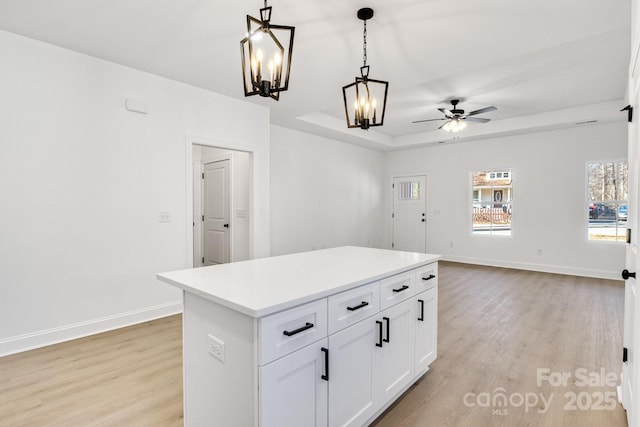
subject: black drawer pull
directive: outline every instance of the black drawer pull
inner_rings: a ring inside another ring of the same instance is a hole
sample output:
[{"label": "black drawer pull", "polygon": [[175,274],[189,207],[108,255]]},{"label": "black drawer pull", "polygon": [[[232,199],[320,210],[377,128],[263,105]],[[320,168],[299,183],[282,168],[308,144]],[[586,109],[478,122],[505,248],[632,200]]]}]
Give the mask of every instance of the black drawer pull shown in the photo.
[{"label": "black drawer pull", "polygon": [[283,334],[287,336],[292,336],[297,334],[314,327],[314,324],[307,322],[305,325],[305,326],[299,328],[292,331],[286,331],[288,330],[283,331]]},{"label": "black drawer pull", "polygon": [[409,288],[409,286],[407,285],[403,285],[402,287],[397,289],[393,289],[393,293],[394,292],[396,293],[401,292]]},{"label": "black drawer pull", "polygon": [[382,347],[382,322],[380,321],[376,321],[376,323],[378,326],[379,340],[376,344],[377,347]]},{"label": "black drawer pull", "polygon": [[422,281],[423,280],[427,281],[432,279],[436,277],[435,275],[431,274],[427,277],[422,277]]},{"label": "black drawer pull", "polygon": [[324,354],[325,364],[325,374],[321,375],[321,379],[328,381],[329,381],[329,349],[323,347],[321,350]]},{"label": "black drawer pull", "polygon": [[347,310],[351,311],[355,311],[364,307],[368,306],[369,304],[368,302],[364,301],[360,304],[358,305],[353,307],[349,306],[348,305]]},{"label": "black drawer pull", "polygon": [[386,321],[386,339],[383,339],[383,341],[389,343],[390,341],[389,328],[390,330],[389,324],[390,326],[390,319],[387,317],[383,317],[383,320]]},{"label": "black drawer pull", "polygon": [[420,321],[424,321],[424,301],[420,299],[418,299],[418,303],[419,302],[421,307],[420,308],[420,315],[417,320]]}]

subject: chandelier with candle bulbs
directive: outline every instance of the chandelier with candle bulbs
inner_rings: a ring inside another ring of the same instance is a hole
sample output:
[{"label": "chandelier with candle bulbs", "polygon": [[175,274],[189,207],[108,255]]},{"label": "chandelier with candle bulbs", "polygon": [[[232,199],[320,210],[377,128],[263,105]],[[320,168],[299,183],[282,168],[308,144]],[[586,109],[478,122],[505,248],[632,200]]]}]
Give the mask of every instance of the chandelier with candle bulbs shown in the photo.
[{"label": "chandelier with candle bulbs", "polygon": [[360,77],[356,77],[354,82],[343,87],[343,92],[345,112],[348,128],[360,128],[366,130],[373,126],[383,126],[386,105],[388,88],[388,82],[369,78],[369,67],[367,64],[367,21],[373,17],[374,11],[370,8],[363,8],[357,11],[357,17],[364,22],[363,41],[363,65],[360,69]]},{"label": "chandelier with candle bulbs", "polygon": [[272,8],[264,0],[264,7],[260,9],[260,19],[247,15],[247,33],[245,38],[241,40],[242,67],[245,96],[259,95],[263,97],[269,97],[279,101],[280,92],[286,91],[288,88],[295,27],[271,24],[271,14]]}]

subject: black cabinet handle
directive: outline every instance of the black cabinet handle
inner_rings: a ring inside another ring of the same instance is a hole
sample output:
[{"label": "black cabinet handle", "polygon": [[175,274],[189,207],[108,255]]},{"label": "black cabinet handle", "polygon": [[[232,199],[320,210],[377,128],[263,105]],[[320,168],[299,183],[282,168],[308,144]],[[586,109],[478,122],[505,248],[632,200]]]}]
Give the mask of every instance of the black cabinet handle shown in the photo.
[{"label": "black cabinet handle", "polygon": [[626,269],[625,268],[622,272],[622,278],[625,280],[629,279],[630,277],[635,278],[636,278],[636,273],[634,272],[630,272]]},{"label": "black cabinet handle", "polygon": [[409,288],[409,286],[407,285],[403,285],[402,287],[397,289],[393,289],[393,292],[396,293],[401,292]]},{"label": "black cabinet handle", "polygon": [[376,323],[378,326],[379,340],[376,344],[377,347],[382,347],[382,322],[380,321],[376,321]]},{"label": "black cabinet handle", "polygon": [[292,331],[286,331],[288,330],[283,331],[283,334],[287,336],[292,336],[297,334],[314,327],[314,324],[312,323],[307,322],[305,325],[305,326],[299,328]]},{"label": "black cabinet handle", "polygon": [[422,277],[422,280],[427,281],[432,279],[436,277],[435,275],[431,274],[427,277]]},{"label": "black cabinet handle", "polygon": [[223,227],[228,228],[229,228],[229,224],[224,224]]},{"label": "black cabinet handle", "polygon": [[418,301],[420,304],[420,315],[417,320],[420,321],[424,321],[424,301],[420,299],[418,299]]},{"label": "black cabinet handle", "polygon": [[329,379],[329,349],[323,347],[321,350],[324,354],[325,364],[325,374],[321,375],[321,379],[328,381]]},{"label": "black cabinet handle", "polygon": [[381,340],[388,343],[390,342],[390,336],[389,332],[390,328],[390,319],[387,317],[383,317],[383,319],[386,323],[386,339]]},{"label": "black cabinet handle", "polygon": [[360,304],[352,307],[350,306],[347,307],[347,310],[351,311],[355,311],[364,307],[368,306],[369,304],[368,302],[364,301]]}]

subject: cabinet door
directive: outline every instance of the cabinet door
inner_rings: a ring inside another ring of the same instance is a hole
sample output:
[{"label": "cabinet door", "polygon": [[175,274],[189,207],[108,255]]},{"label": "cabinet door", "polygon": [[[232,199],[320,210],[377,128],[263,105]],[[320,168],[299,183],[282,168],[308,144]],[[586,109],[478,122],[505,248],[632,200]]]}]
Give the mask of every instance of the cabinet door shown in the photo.
[{"label": "cabinet door", "polygon": [[259,388],[260,402],[260,427],[274,427],[327,426],[327,381],[321,378],[326,374],[326,353],[322,350],[327,348],[327,338],[310,345],[272,362],[260,368]]},{"label": "cabinet door", "polygon": [[406,386],[414,379],[414,369],[415,347],[414,343],[415,331],[414,311],[413,307],[414,301],[412,298],[383,311],[375,318],[382,321],[382,330],[383,336],[382,347],[374,347],[375,375],[376,403],[381,406],[392,399]]},{"label": "cabinet door", "polygon": [[329,337],[330,352],[329,356],[330,366],[329,391],[329,426],[362,426],[376,411],[374,395],[374,350],[375,344],[378,340],[378,330],[374,319],[368,319],[355,324]]},{"label": "cabinet door", "polygon": [[420,375],[427,371],[430,364],[436,359],[437,349],[437,286],[417,295],[414,299],[416,313],[414,318],[416,323],[415,334],[415,370],[416,376]]}]

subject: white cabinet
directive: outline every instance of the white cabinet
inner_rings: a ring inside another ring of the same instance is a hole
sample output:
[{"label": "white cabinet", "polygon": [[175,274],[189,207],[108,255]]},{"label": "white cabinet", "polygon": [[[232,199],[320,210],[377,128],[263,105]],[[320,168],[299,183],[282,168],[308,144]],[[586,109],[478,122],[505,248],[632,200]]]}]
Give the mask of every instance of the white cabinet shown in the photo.
[{"label": "white cabinet", "polygon": [[382,322],[377,324],[382,333],[381,346],[375,347],[375,379],[376,399],[379,408],[388,402],[413,381],[414,359],[413,342],[415,329],[412,302],[407,300],[384,311],[378,316]]},{"label": "white cabinet", "polygon": [[326,379],[327,339],[324,339],[270,363],[260,368],[260,382],[261,386],[260,401],[260,426],[267,427],[296,427],[305,426],[314,427],[327,426],[327,392],[328,384]]},{"label": "white cabinet", "polygon": [[415,371],[416,375],[420,375],[426,372],[430,364],[436,359],[437,349],[437,286],[430,289],[419,294],[413,299],[416,311],[415,322]]},{"label": "white cabinet", "polygon": [[379,339],[379,331],[373,318],[369,318],[345,329],[329,337],[329,364],[330,368],[329,387],[329,426],[361,426],[374,415],[377,410],[375,395],[374,379],[376,374],[374,362],[374,348]]}]

